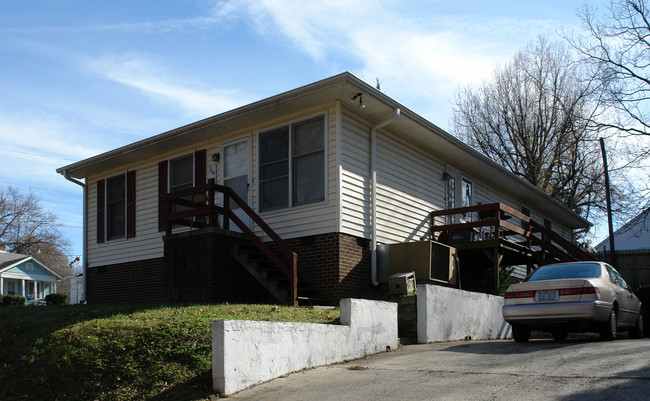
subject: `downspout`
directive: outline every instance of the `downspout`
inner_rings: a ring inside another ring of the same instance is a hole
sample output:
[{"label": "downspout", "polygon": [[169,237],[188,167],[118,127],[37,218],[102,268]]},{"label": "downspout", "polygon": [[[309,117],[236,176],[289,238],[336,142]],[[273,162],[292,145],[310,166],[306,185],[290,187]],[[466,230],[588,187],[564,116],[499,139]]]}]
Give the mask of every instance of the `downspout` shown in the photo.
[{"label": "downspout", "polygon": [[87,208],[88,204],[87,197],[87,184],[80,181],[69,176],[68,170],[64,170],[63,175],[67,180],[76,184],[83,188],[83,222],[82,251],[83,284],[84,301],[87,301],[87,293],[86,289],[87,279],[87,233],[88,223]]},{"label": "downspout", "polygon": [[370,136],[370,159],[371,181],[371,266],[371,281],[374,286],[379,286],[377,270],[377,230],[376,226],[377,216],[377,211],[376,192],[377,188],[376,159],[376,131],[395,121],[400,116],[401,108],[396,108],[393,115],[387,119],[378,123],[371,129]]}]

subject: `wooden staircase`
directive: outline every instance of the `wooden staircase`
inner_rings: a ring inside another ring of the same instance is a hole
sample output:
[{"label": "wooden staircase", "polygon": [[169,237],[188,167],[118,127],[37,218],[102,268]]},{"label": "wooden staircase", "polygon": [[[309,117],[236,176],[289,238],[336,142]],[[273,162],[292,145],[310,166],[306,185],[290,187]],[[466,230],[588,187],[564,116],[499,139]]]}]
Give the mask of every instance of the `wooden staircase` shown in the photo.
[{"label": "wooden staircase", "polygon": [[[223,216],[223,230],[229,230],[230,222],[234,223],[244,235],[241,241],[236,241],[230,248],[230,255],[280,302],[292,305],[298,305],[299,299],[298,295],[297,256],[286,244],[231,188],[215,184],[206,184],[160,196],[160,218],[167,234],[171,234],[175,225],[199,228],[219,225],[219,215]],[[233,201],[239,208],[244,211],[263,233],[270,238],[278,251],[278,255],[265,243],[235,214],[230,206]],[[221,194],[223,198],[223,206],[215,204],[216,194]],[[179,211],[175,211],[173,205],[185,206]]]},{"label": "wooden staircase", "polygon": [[240,244],[234,244],[230,246],[230,255],[246,270],[280,303],[287,304],[291,303],[290,296],[289,279],[283,274],[256,248]]}]

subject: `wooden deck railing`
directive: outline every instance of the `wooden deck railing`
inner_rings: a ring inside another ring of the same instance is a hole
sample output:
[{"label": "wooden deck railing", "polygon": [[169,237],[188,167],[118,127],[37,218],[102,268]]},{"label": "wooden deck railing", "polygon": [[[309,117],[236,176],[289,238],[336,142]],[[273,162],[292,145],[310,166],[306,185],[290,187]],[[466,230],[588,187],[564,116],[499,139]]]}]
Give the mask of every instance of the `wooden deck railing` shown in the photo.
[{"label": "wooden deck railing", "polygon": [[[229,230],[231,220],[246,236],[290,281],[290,294],[293,304],[297,306],[297,254],[291,250],[285,242],[256,214],[231,188],[216,184],[206,184],[163,195],[161,199],[166,210],[162,217],[167,234],[171,234],[174,226],[179,225],[191,227],[202,226],[210,226],[217,227],[219,223],[219,215],[223,216],[223,230]],[[232,201],[265,233],[289,260],[288,267],[236,214],[231,207]],[[221,207],[215,202],[217,194],[221,194],[223,198]],[[181,205],[181,210],[174,211],[174,205]]]},{"label": "wooden deck railing", "polygon": [[[493,203],[474,206],[436,211],[430,212],[432,237],[441,240],[444,235],[457,230],[469,230],[477,236],[468,236],[467,241],[478,241],[490,239],[499,240],[508,237],[517,237],[519,243],[523,243],[529,248],[536,246],[561,261],[580,260],[594,260],[595,258],[572,241],[566,239],[533,220],[520,212],[502,203]],[[467,222],[444,224],[436,224],[436,217],[442,217],[450,221],[456,221],[456,215],[471,216]],[[517,220],[519,224],[509,221],[511,219]],[[436,236],[436,232],[441,234]]]}]

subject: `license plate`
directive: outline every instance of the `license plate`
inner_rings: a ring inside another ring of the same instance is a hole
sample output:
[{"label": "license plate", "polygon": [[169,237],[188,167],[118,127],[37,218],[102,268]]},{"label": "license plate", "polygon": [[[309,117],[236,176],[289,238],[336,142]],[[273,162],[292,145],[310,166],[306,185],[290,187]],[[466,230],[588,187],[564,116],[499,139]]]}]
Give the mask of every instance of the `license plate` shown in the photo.
[{"label": "license plate", "polygon": [[557,299],[557,292],[555,291],[538,291],[536,294],[536,300],[537,302],[541,302],[556,301]]}]

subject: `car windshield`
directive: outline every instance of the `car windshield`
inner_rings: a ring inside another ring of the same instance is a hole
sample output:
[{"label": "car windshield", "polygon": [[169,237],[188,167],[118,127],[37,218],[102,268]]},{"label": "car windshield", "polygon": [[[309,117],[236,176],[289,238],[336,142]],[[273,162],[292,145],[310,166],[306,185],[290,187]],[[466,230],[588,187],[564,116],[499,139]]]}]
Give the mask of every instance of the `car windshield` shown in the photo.
[{"label": "car windshield", "polygon": [[569,279],[579,279],[596,278],[601,277],[602,272],[601,265],[594,263],[574,263],[576,264],[552,265],[542,266],[530,275],[525,281],[539,281],[546,280]]}]

